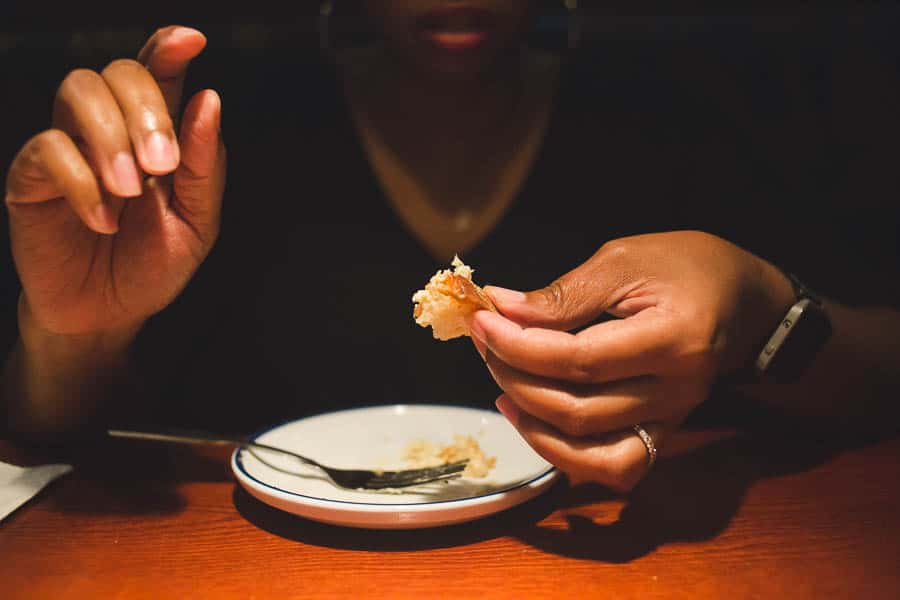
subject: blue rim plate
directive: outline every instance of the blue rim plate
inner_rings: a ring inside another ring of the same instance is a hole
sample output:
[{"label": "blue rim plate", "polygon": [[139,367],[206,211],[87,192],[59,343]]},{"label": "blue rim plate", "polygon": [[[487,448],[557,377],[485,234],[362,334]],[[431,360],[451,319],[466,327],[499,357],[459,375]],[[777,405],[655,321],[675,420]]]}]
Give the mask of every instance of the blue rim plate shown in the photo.
[{"label": "blue rim plate", "polygon": [[354,468],[395,468],[405,466],[402,459],[406,446],[415,441],[426,441],[439,445],[451,443],[455,434],[474,437],[486,455],[496,458],[496,465],[485,478],[463,478],[447,482],[437,482],[392,493],[350,490],[337,487],[318,470],[281,455],[252,453],[238,448],[232,455],[231,465],[238,482],[254,497],[281,510],[320,522],[344,526],[380,529],[402,529],[441,526],[469,521],[507,509],[533,498],[549,488],[560,473],[531,449],[504,417],[493,411],[440,405],[390,405],[339,411],[286,422],[257,434],[255,440],[287,448],[335,467]]}]

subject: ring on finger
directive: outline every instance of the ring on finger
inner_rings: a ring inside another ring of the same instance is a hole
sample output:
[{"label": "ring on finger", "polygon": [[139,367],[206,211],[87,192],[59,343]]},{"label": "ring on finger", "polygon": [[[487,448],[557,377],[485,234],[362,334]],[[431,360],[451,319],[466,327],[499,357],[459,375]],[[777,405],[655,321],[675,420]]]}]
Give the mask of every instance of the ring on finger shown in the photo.
[{"label": "ring on finger", "polygon": [[649,461],[647,467],[648,471],[654,464],[657,457],[657,448],[650,434],[640,424],[636,424],[632,426],[634,431],[644,444],[648,455]]}]

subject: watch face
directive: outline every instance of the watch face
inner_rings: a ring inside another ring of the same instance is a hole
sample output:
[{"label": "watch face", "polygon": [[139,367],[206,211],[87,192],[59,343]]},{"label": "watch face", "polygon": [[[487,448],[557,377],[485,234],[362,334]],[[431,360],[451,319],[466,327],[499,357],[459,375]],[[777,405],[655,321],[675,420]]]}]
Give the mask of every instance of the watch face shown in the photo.
[{"label": "watch face", "polygon": [[824,310],[806,298],[798,302],[790,309],[761,353],[757,363],[757,369],[779,381],[787,382],[797,379],[812,362],[831,335],[831,324]]}]

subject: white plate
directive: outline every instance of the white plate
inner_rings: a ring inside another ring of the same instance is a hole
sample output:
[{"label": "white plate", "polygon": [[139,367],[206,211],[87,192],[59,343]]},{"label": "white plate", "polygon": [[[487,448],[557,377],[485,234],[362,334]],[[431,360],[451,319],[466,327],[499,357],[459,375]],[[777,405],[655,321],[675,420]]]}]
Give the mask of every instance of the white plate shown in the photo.
[{"label": "white plate", "polygon": [[255,436],[258,441],[291,450],[331,466],[342,468],[390,469],[404,466],[403,457],[405,449],[413,441],[426,440],[438,445],[452,444],[454,434],[469,435],[475,438],[486,455],[497,458],[495,466],[485,478],[462,478],[407,488],[401,494],[343,489],[336,486],[318,470],[283,455],[254,451],[265,463],[248,451],[240,448],[232,455],[232,469],[240,484],[252,495],[271,506],[317,521],[344,526],[380,529],[409,529],[460,523],[501,511],[521,503],[548,489],[559,472],[532,450],[503,416],[495,412],[468,408],[430,405],[394,405],[355,409],[324,414],[285,423]]}]

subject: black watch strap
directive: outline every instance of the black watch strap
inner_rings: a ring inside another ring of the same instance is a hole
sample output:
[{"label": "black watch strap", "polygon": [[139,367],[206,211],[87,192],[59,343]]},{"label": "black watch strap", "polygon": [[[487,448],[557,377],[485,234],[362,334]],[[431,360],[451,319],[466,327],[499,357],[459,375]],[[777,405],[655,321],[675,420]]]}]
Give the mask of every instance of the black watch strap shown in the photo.
[{"label": "black watch strap", "polygon": [[753,363],[737,372],[722,378],[722,382],[728,384],[746,384],[773,381],[779,383],[788,383],[799,378],[814,359],[831,335],[832,328],[821,297],[790,272],[782,270],[793,286],[796,299],[753,357]]},{"label": "black watch strap", "polygon": [[828,340],[832,332],[831,324],[820,296],[812,290],[790,272],[783,271],[792,284],[795,294],[795,301],[761,349],[755,360],[754,369],[759,379],[785,383],[793,382],[802,375]]},{"label": "black watch strap", "polygon": [[781,270],[781,271],[789,280],[793,288],[795,295],[795,302],[798,302],[804,299],[808,299],[814,304],[820,307],[824,304],[823,303],[820,296],[803,283],[803,282],[792,273],[787,271]]}]

